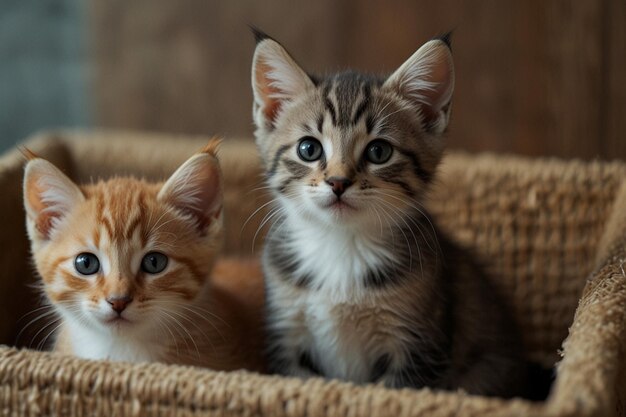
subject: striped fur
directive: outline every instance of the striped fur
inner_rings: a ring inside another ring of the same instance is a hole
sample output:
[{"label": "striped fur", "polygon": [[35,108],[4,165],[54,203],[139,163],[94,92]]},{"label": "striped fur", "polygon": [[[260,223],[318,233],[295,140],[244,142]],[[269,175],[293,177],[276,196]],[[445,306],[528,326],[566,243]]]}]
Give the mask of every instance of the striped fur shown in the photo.
[{"label": "striped fur", "polygon": [[[389,77],[376,77],[350,71],[319,78],[308,76],[276,41],[259,34],[252,70],[257,145],[266,168],[266,180],[275,197],[274,223],[267,236],[263,260],[266,283],[267,348],[272,370],[281,373],[301,376],[320,375],[363,383],[380,381],[391,387],[415,387],[462,388],[474,394],[514,395],[525,374],[519,358],[517,334],[488,279],[467,252],[454,245],[439,232],[421,205],[443,153],[443,135],[447,126],[454,83],[454,73],[448,38],[428,42]],[[381,139],[392,146],[391,158],[379,164],[367,158],[368,148]],[[319,141],[323,149],[320,158],[309,162],[298,155],[298,148],[302,141]],[[334,191],[337,178],[347,187],[337,196]]]},{"label": "striped fur", "polygon": [[[61,319],[55,350],[87,358],[132,361],[160,361],[208,366],[220,369],[231,369],[254,361],[254,354],[244,358],[232,355],[239,324],[229,322],[237,319],[236,307],[217,295],[208,279],[222,242],[222,199],[221,176],[215,152],[216,144],[212,143],[187,161],[164,183],[152,183],[132,178],[116,178],[79,187],[47,160],[32,158],[26,166],[24,192],[28,231],[36,267],[42,279],[44,292]],[[74,264],[77,254],[90,252],[98,257],[102,268],[93,275],[81,275]],[[162,272],[151,274],[141,269],[141,258],[151,251],[167,255],[168,264]],[[107,299],[130,297],[131,301],[118,317]]]}]

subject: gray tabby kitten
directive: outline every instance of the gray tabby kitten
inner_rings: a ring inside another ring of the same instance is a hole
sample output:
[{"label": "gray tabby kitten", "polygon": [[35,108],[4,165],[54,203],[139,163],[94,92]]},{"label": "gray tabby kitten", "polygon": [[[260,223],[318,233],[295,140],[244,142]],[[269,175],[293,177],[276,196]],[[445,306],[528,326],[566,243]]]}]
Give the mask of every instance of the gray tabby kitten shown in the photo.
[{"label": "gray tabby kitten", "polygon": [[454,70],[448,35],[428,42],[386,79],[348,71],[322,78],[308,76],[279,43],[258,31],[252,71],[256,141],[266,168],[267,182],[275,198],[277,221],[268,233],[263,259],[267,296],[268,353],[272,372],[305,377],[315,375],[344,379],[358,383],[381,382],[390,387],[429,387],[464,390],[475,394],[509,396],[518,393],[526,371],[519,355],[519,341],[515,328],[492,285],[469,253],[455,245],[437,230],[421,204],[442,156],[454,82]]}]

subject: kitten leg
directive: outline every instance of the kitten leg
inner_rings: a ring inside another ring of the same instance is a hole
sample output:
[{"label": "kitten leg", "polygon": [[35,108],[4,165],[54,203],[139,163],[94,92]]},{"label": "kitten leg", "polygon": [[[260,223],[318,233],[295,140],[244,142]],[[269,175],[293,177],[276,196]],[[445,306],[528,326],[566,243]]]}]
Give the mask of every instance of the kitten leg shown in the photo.
[{"label": "kitten leg", "polygon": [[374,382],[383,382],[386,387],[393,388],[402,388],[406,387],[415,388],[420,388],[426,386],[435,387],[439,387],[447,368],[445,359],[433,352],[414,351],[405,357],[393,358],[388,355],[384,355],[379,358],[374,365],[372,373]]},{"label": "kitten leg", "polygon": [[277,343],[270,346],[269,355],[269,369],[271,373],[276,373],[284,375],[294,376],[306,379],[306,378],[323,376],[321,371],[313,359],[309,351],[303,347],[289,346]]},{"label": "kitten leg", "polygon": [[491,354],[484,356],[464,373],[455,378],[456,383],[453,389],[462,389],[471,394],[494,396],[509,397],[522,391],[527,374],[527,370],[522,361],[518,361],[512,360],[510,356]]},{"label": "kitten leg", "polygon": [[319,376],[323,376],[318,365],[317,365],[309,348],[312,344],[307,339],[306,333],[304,329],[291,327],[280,331],[275,329],[269,329],[267,335],[267,348],[268,366],[271,373],[293,376],[304,378]]}]

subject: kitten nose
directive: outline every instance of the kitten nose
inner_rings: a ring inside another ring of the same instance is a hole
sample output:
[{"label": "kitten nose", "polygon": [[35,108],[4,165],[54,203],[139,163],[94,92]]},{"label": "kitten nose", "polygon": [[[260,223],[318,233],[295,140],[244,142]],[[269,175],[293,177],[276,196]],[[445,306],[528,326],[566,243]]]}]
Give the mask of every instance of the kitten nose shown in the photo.
[{"label": "kitten nose", "polygon": [[346,177],[329,177],[326,181],[331,187],[334,194],[336,194],[338,197],[342,195],[347,188],[354,182]]},{"label": "kitten nose", "polygon": [[120,314],[124,311],[127,306],[134,299],[130,296],[114,296],[106,299],[106,300],[111,306],[113,310]]}]

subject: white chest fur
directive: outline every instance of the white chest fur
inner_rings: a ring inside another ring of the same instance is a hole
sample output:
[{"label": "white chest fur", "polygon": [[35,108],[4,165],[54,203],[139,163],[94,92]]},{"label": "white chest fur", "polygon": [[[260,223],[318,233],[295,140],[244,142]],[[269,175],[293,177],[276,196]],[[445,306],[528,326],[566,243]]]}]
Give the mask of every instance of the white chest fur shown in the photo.
[{"label": "white chest fur", "polygon": [[296,357],[305,349],[316,365],[320,367],[325,376],[351,380],[357,382],[369,382],[373,371],[372,366],[382,355],[389,355],[392,359],[403,354],[402,340],[398,339],[396,330],[404,324],[399,320],[397,312],[398,305],[394,305],[395,291],[370,289],[365,287],[362,278],[364,274],[392,258],[379,235],[351,233],[345,229],[314,227],[301,224],[290,229],[290,250],[297,258],[297,274],[305,274],[312,279],[306,288],[298,288],[270,267],[268,271],[268,302],[274,314],[270,319],[271,326],[283,331],[281,343],[291,352],[290,357]]},{"label": "white chest fur", "polygon": [[117,361],[132,362],[147,362],[159,360],[163,358],[166,348],[163,343],[143,335],[133,334],[127,331],[122,333],[115,330],[106,333],[77,324],[70,321],[65,323],[67,323],[66,336],[69,343],[74,354],[79,357],[98,360],[105,359]]},{"label": "white chest fur", "polygon": [[309,276],[312,280],[311,287],[317,289],[335,302],[345,302],[352,303],[364,296],[365,290],[362,278],[369,271],[379,267],[393,258],[387,247],[379,230],[374,231],[356,230],[350,228],[321,226],[314,223],[294,221],[290,219],[290,244],[294,246],[288,249],[296,255],[298,268],[296,274]]}]

